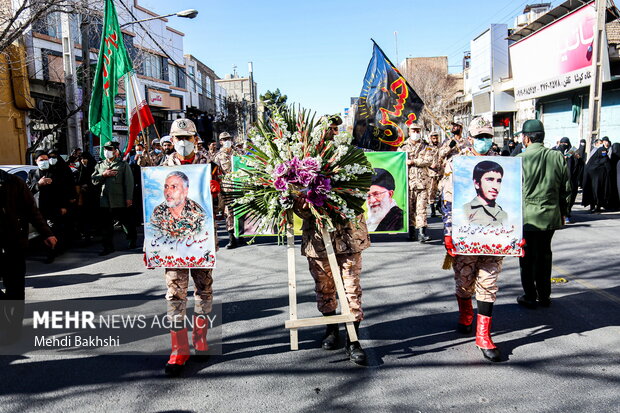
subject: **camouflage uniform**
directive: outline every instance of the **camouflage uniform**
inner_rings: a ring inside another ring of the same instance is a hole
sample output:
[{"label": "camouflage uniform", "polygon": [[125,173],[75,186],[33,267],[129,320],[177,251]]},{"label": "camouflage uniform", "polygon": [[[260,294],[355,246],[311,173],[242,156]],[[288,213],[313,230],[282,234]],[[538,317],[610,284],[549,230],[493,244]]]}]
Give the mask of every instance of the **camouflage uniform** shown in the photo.
[{"label": "camouflage uniform", "polygon": [[[459,298],[468,299],[472,297],[475,291],[476,300],[493,303],[496,299],[498,277],[502,269],[503,257],[479,255],[456,255],[453,260],[453,267],[455,275],[456,294]],[[457,145],[454,149],[458,148],[458,152],[453,152],[445,165],[444,176],[440,185],[442,189],[444,236],[452,236],[452,214],[453,192],[453,166],[452,160],[454,155],[461,156],[476,156],[470,145]]]},{"label": "camouflage uniform", "polygon": [[428,169],[430,184],[428,188],[428,201],[429,205],[435,203],[437,197],[438,191],[438,185],[440,180],[443,175],[443,162],[440,162],[439,151],[441,145],[434,145],[429,143],[428,146],[432,151],[432,160],[431,164]]},{"label": "camouflage uniform", "polygon": [[[186,316],[187,294],[190,272],[194,283],[194,296],[195,304],[194,311],[196,315],[206,315],[210,313],[212,308],[212,298],[213,294],[212,287],[212,269],[187,269],[165,268],[165,277],[167,289],[166,298],[168,306],[167,312],[169,317],[173,319],[181,320]],[[162,166],[178,166],[182,164],[176,153],[174,153],[165,157]],[[204,154],[196,153],[194,158],[191,164],[204,164],[208,163]],[[217,230],[214,235],[215,239],[216,251],[218,245]]]},{"label": "camouflage uniform", "polygon": [[[345,225],[337,225],[335,231],[330,234],[332,242],[342,277],[349,307],[358,322],[363,320],[364,316],[361,303],[362,291],[360,280],[360,276],[362,268],[362,259],[361,252],[370,246],[370,240],[364,217],[360,215],[357,222],[350,222]],[[301,247],[302,255],[307,257],[309,265],[309,270],[315,281],[315,290],[318,310],[324,314],[335,311],[338,305],[336,289],[332,273],[330,268],[326,250],[321,233],[316,227],[315,218],[303,212],[297,213],[304,218],[302,228],[302,243]]]},{"label": "camouflage uniform", "polygon": [[399,151],[406,151],[408,161],[413,161],[413,165],[408,167],[409,193],[409,225],[421,228],[427,227],[427,221],[428,191],[431,184],[431,179],[429,175],[429,168],[433,162],[434,150],[422,141],[414,142],[408,139],[407,142],[399,148]]},{"label": "camouflage uniform", "polygon": [[161,151],[158,153],[155,152],[155,150],[153,150],[149,152],[149,155],[152,161],[152,165],[157,166],[159,165],[164,155],[163,151],[159,150]]},{"label": "camouflage uniform", "polygon": [[[223,148],[215,155],[214,161],[220,168],[223,176],[231,172],[232,172],[232,156],[236,154],[232,148],[227,149]],[[223,208],[226,219],[226,226],[228,232],[234,231],[234,216],[229,207],[223,205],[219,205],[221,211]],[[223,197],[220,196],[220,203],[223,204]]]}]

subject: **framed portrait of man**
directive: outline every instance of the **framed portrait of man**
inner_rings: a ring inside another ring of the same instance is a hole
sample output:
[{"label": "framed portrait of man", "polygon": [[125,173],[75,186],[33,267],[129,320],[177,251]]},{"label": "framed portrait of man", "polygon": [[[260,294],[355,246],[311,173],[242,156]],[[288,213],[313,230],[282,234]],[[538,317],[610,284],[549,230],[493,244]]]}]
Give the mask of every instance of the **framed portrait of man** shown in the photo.
[{"label": "framed portrait of man", "polygon": [[370,188],[366,196],[365,213],[366,222],[370,233],[400,233],[408,231],[408,204],[407,200],[408,192],[408,185],[406,159],[406,152],[367,152],[366,156],[373,169],[373,174]]},{"label": "framed portrait of man", "polygon": [[460,156],[453,159],[453,180],[454,186],[452,212],[452,237],[458,254],[469,255],[521,256],[522,248],[519,243],[523,237],[522,230],[522,182],[521,159],[514,157],[504,157]]},{"label": "framed portrait of man", "polygon": [[146,264],[148,268],[160,267],[173,268],[215,268],[216,259],[215,254],[216,250],[213,211],[213,205],[210,188],[211,172],[209,164],[185,165],[174,167],[154,167],[142,168],[143,199]]}]

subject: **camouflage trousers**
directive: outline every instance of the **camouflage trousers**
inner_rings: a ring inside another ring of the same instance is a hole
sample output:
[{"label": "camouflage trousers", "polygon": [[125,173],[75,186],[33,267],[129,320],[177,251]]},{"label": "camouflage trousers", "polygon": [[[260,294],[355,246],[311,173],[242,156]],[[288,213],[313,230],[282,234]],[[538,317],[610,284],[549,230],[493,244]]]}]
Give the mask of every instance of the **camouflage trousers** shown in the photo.
[{"label": "camouflage trousers", "polygon": [[431,177],[430,184],[428,188],[428,204],[431,205],[436,202],[438,191],[439,177]]},{"label": "camouflage trousers", "polygon": [[409,200],[409,226],[414,226],[418,228],[427,227],[427,217],[428,195],[428,189],[414,189],[410,189]]},{"label": "camouflage trousers", "polygon": [[502,269],[503,257],[499,257],[478,255],[458,255],[454,257],[453,266],[455,274],[456,294],[458,297],[466,299],[471,298],[475,292],[476,300],[487,302],[495,302],[498,289],[497,281]]},{"label": "camouflage trousers", "polygon": [[166,296],[168,317],[174,320],[181,320],[186,316],[187,297],[190,272],[194,282],[194,298],[195,304],[194,311],[196,315],[206,315],[210,313],[212,308],[212,285],[213,281],[212,276],[213,269],[165,269],[165,275],[167,290]]},{"label": "camouflage trousers", "polygon": [[233,231],[234,231],[234,215],[228,206],[224,206],[224,213],[226,221],[226,227],[228,232]]},{"label": "camouflage trousers", "polygon": [[[362,299],[362,290],[360,282],[360,277],[362,266],[362,260],[361,253],[353,253],[351,254],[337,254],[336,256],[342,277],[346,296],[350,310],[354,315],[357,321],[363,320]],[[332,312],[336,310],[338,306],[337,294],[334,281],[327,257],[323,258],[312,258],[308,257],[309,269],[315,281],[315,291],[318,310],[323,314]]]}]

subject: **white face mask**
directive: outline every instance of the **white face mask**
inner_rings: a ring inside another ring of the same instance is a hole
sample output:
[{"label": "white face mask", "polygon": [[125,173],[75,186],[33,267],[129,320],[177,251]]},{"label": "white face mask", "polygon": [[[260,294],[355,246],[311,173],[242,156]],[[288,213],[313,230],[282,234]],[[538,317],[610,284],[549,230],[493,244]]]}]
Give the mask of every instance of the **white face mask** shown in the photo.
[{"label": "white face mask", "polygon": [[232,141],[228,140],[222,143],[222,145],[224,148],[228,148],[232,147]]},{"label": "white face mask", "polygon": [[421,133],[417,132],[414,132],[410,134],[409,138],[415,141],[419,141],[421,138]]},{"label": "white face mask", "polygon": [[37,161],[38,168],[41,170],[46,170],[49,168],[50,164],[49,165],[49,160],[40,160],[42,161]]},{"label": "white face mask", "polygon": [[195,146],[193,142],[186,140],[180,140],[176,142],[175,142],[174,146],[176,151],[182,156],[184,157],[190,155],[194,150]]},{"label": "white face mask", "polygon": [[104,153],[105,158],[110,159],[114,158],[115,156],[114,151],[109,150],[105,150]]},{"label": "white face mask", "polygon": [[143,153],[143,151],[136,151],[136,155],[142,155]]},{"label": "white face mask", "polygon": [[58,159],[56,158],[49,158],[49,165],[51,165],[52,166],[57,164]]}]

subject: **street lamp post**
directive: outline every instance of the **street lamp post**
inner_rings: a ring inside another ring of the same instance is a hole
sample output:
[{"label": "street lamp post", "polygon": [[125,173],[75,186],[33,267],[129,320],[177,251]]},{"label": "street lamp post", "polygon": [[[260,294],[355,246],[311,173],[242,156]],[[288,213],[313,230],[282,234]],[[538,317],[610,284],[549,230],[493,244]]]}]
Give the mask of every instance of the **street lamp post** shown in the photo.
[{"label": "street lamp post", "polygon": [[120,26],[121,28],[132,24],[144,22],[148,21],[161,19],[172,16],[177,16],[177,17],[193,19],[198,15],[198,11],[194,9],[190,9],[164,15],[156,16],[144,19],[137,20],[125,23]]}]

